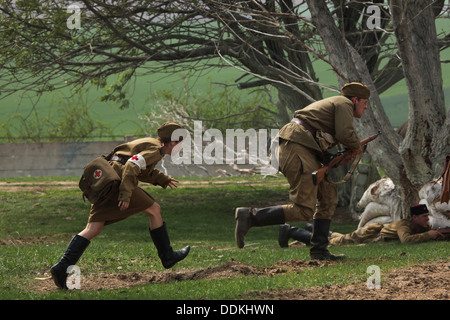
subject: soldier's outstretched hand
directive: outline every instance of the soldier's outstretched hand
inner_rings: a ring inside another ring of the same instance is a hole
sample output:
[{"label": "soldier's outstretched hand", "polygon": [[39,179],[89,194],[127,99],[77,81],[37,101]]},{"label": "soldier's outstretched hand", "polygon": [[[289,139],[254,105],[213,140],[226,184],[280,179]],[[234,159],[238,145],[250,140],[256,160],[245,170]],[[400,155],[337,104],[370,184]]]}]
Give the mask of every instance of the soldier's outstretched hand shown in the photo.
[{"label": "soldier's outstretched hand", "polygon": [[179,180],[178,180],[171,178],[171,179],[168,185],[171,189],[177,188],[178,187],[177,183],[179,183]]}]

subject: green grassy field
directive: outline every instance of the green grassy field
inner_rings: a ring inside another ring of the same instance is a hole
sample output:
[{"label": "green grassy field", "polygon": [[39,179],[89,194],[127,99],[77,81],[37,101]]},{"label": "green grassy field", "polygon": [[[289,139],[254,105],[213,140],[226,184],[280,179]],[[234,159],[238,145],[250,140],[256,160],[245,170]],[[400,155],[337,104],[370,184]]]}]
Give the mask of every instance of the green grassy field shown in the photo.
[{"label": "green grassy field", "polygon": [[[333,253],[345,253],[349,258],[341,262],[294,270],[282,270],[269,274],[239,274],[235,276],[171,281],[166,283],[150,282],[134,286],[109,289],[106,284],[102,289],[84,290],[82,281],[80,290],[63,291],[54,289],[52,281],[34,279],[48,276],[49,269],[61,256],[72,236],[83,229],[88,217],[89,205],[81,200],[80,192],[76,189],[66,190],[39,187],[32,191],[10,192],[0,191],[0,300],[94,299],[109,300],[119,299],[172,300],[204,300],[253,299],[249,292],[256,290],[303,288],[365,282],[367,278],[367,266],[378,265],[383,272],[418,263],[432,263],[447,259],[450,253],[448,242],[434,242],[411,245],[396,243],[373,243],[362,246],[352,245],[330,248]],[[167,190],[145,186],[162,207],[162,215],[167,224],[173,247],[177,249],[191,244],[192,249],[187,258],[168,271],[164,271],[148,233],[148,218],[140,213],[118,223],[105,227],[102,233],[94,239],[78,263],[82,277],[101,278],[103,274],[126,275],[153,272],[174,276],[193,271],[203,272],[233,262],[239,262],[251,268],[269,268],[281,261],[309,261],[309,251],[308,247],[280,248],[277,242],[278,226],[252,228],[246,238],[246,248],[237,249],[234,240],[234,208],[238,206],[265,206],[287,200],[287,189],[283,177],[268,181],[256,176],[242,181],[235,178],[228,179],[226,183],[218,184],[218,179],[203,180],[199,179],[175,190]],[[357,224],[352,222],[332,223],[332,230],[344,233],[353,231]],[[15,179],[9,183],[36,182],[36,179]],[[44,284],[52,290],[38,290]]]}]

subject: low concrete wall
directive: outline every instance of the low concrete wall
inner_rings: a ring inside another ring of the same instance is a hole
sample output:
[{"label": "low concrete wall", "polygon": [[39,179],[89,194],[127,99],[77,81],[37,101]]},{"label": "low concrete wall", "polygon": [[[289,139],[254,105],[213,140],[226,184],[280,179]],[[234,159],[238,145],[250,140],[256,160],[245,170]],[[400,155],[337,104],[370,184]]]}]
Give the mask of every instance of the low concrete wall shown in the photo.
[{"label": "low concrete wall", "polygon": [[[60,142],[38,143],[14,143],[0,144],[0,178],[31,176],[81,176],[84,166],[92,160],[101,155],[108,154],[116,146],[125,141],[105,141],[103,142]],[[159,163],[157,168],[169,175],[177,177],[198,177],[219,176],[226,171],[227,175],[235,175],[240,173],[227,165],[174,165],[169,156],[165,156]],[[240,168],[250,168],[254,165],[239,165]]]},{"label": "low concrete wall", "polygon": [[38,143],[15,143],[1,144],[0,147],[2,151],[0,157],[0,177],[43,176],[80,176],[85,165],[96,157],[103,154],[108,154],[114,147],[123,141],[109,141],[107,142],[60,142]]}]

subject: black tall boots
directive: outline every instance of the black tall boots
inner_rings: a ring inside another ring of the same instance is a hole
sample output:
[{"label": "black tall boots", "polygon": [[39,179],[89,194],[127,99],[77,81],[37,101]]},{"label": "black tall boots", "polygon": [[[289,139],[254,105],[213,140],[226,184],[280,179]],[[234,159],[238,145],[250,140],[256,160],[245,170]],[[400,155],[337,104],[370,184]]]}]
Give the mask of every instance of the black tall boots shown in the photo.
[{"label": "black tall boots", "polygon": [[344,259],[346,255],[335,255],[330,253],[327,248],[329,242],[328,239],[331,220],[327,219],[313,219],[313,229],[311,238],[311,242],[310,255],[311,259],[324,260],[337,260]]},{"label": "black tall boots", "polygon": [[307,224],[305,229],[289,226],[291,225],[285,224],[281,225],[279,229],[279,236],[278,240],[280,247],[284,248],[288,247],[288,242],[290,238],[304,243],[308,245],[311,245],[310,252],[311,259],[326,260],[337,260],[345,258],[345,255],[335,255],[330,253],[327,248],[329,242],[328,238],[331,234],[330,229],[330,220],[324,219],[314,219],[314,225]]},{"label": "black tall boots", "polygon": [[296,227],[292,227],[287,224],[280,225],[278,242],[281,248],[285,248],[289,247],[288,242],[290,238],[305,243],[306,245],[310,245],[310,241],[312,233],[310,231],[300,228]]},{"label": "black tall boots", "polygon": [[[89,240],[79,235],[73,237],[60,261],[58,263],[51,267],[51,272],[53,280],[58,287],[64,289],[68,289],[66,283],[68,274],[67,273],[68,267],[76,264],[83,253],[90,243]],[[156,247],[162,263],[165,268],[170,268],[178,262],[184,259],[188,254],[191,248],[188,246],[181,250],[175,251],[171,247],[165,223],[160,227],[149,232]]]},{"label": "black tall boots", "polygon": [[66,283],[68,274],[67,273],[67,268],[72,265],[75,265],[91,241],[81,236],[77,235],[72,238],[62,258],[58,263],[51,267],[51,271],[52,277],[55,283],[59,288],[63,289],[67,289]]},{"label": "black tall boots", "polygon": [[165,223],[160,227],[149,231],[153,241],[157,249],[158,255],[163,265],[166,269],[170,268],[178,262],[184,259],[188,254],[190,250],[190,246],[186,246],[186,247],[180,250],[174,251],[171,246]]},{"label": "black tall boots", "polygon": [[252,209],[248,207],[241,207],[236,209],[235,214],[236,224],[235,235],[236,243],[239,248],[244,248],[244,238],[250,228],[256,226],[264,226],[271,225],[284,224],[285,220],[284,213],[282,206],[274,206],[270,207],[258,209]]}]

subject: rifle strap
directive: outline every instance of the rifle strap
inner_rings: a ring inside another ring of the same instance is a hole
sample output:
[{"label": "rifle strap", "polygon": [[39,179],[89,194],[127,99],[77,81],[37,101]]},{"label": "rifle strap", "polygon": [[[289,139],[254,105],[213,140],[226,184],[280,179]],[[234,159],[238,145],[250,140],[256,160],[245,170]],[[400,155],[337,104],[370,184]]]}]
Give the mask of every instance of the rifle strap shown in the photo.
[{"label": "rifle strap", "polygon": [[356,155],[350,168],[347,172],[347,173],[341,181],[335,182],[331,182],[334,184],[341,184],[346,182],[350,179],[353,174],[363,155],[367,148],[367,144],[365,144],[362,148],[362,152]]},{"label": "rifle strap", "polygon": [[442,234],[450,235],[450,227],[442,227],[435,230],[439,231]]},{"label": "rifle strap", "polygon": [[354,172],[362,157],[363,153],[363,152],[356,155],[354,160],[350,168],[347,172],[347,173],[343,179],[337,182],[333,182],[333,184],[341,184],[346,182],[350,179]]}]

